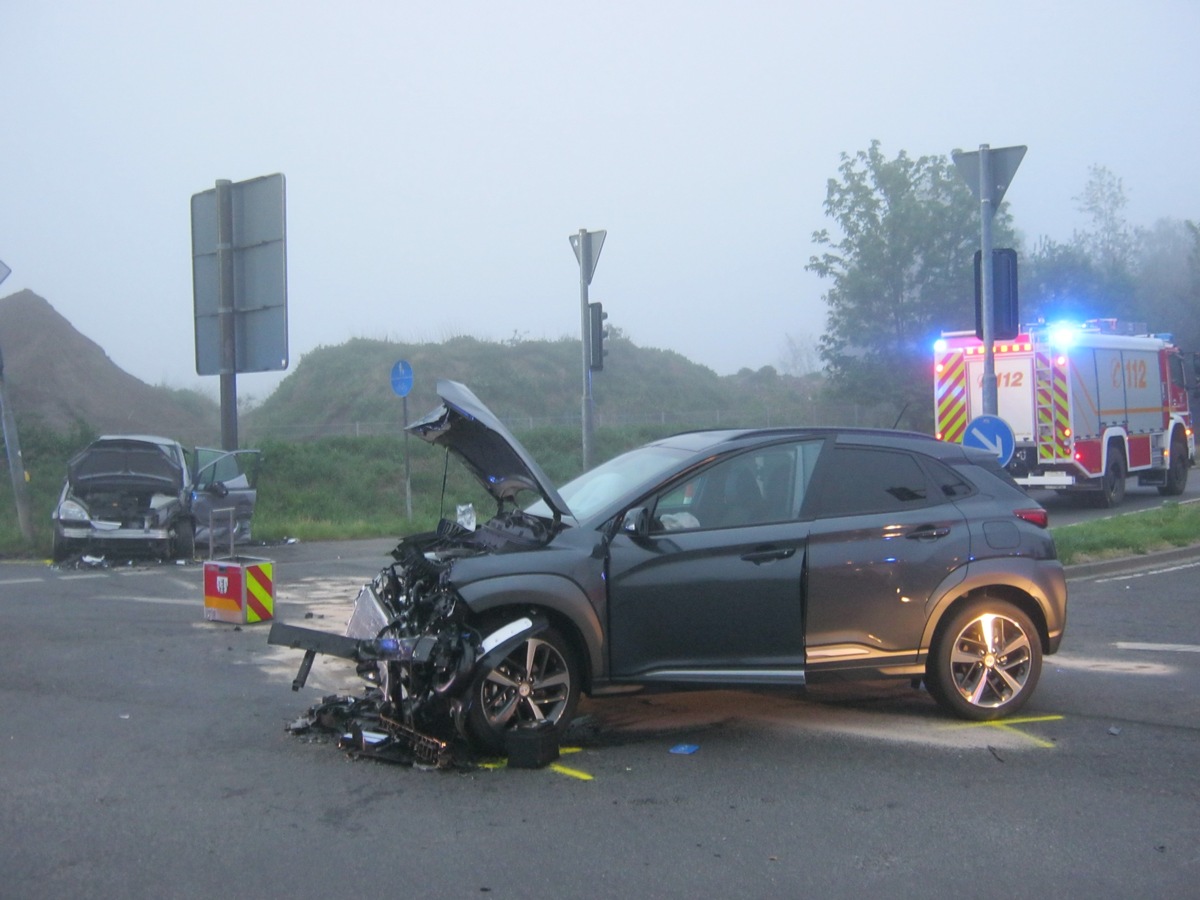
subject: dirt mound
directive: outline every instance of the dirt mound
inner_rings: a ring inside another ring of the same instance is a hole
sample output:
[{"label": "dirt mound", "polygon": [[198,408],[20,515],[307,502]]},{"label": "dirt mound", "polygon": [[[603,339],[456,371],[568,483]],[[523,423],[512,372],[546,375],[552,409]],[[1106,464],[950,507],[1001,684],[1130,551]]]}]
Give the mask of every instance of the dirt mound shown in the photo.
[{"label": "dirt mound", "polygon": [[67,433],[80,426],[102,433],[153,433],[175,438],[186,444],[219,444],[220,418],[218,405],[195,393],[150,386],[118,367],[96,343],[79,332],[43,298],[27,290],[0,299],[0,350],[3,354],[3,372],[8,398],[19,422]]}]

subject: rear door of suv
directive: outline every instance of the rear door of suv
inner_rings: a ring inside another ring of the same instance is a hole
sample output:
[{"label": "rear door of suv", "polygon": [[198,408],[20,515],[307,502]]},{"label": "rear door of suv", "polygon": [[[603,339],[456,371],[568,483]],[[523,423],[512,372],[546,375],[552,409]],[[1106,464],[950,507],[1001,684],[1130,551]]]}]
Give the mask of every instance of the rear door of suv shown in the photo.
[{"label": "rear door of suv", "polygon": [[963,577],[971,546],[968,524],[953,500],[975,490],[948,467],[920,453],[896,447],[857,445],[839,439],[821,458],[803,515],[811,518],[805,600],[806,670],[811,673],[841,669],[884,668],[914,664],[931,597]]}]

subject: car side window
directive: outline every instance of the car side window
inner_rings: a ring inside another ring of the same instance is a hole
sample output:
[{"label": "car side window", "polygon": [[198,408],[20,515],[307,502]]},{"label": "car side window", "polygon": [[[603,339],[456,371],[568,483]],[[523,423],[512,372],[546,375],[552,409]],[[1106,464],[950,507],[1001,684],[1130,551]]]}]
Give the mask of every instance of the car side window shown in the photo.
[{"label": "car side window", "polygon": [[924,506],[943,499],[933,494],[926,474],[916,459],[906,453],[868,448],[836,446],[827,466],[821,470],[820,516],[825,517],[896,511]]},{"label": "car side window", "polygon": [[690,529],[727,528],[787,521],[798,516],[821,446],[820,440],[765,447],[721,461],[664,493],[655,501],[651,529],[656,532]]},{"label": "car side window", "polygon": [[927,459],[926,464],[936,484],[945,498],[950,499],[956,499],[968,496],[974,493],[974,488],[947,465],[931,459]]}]

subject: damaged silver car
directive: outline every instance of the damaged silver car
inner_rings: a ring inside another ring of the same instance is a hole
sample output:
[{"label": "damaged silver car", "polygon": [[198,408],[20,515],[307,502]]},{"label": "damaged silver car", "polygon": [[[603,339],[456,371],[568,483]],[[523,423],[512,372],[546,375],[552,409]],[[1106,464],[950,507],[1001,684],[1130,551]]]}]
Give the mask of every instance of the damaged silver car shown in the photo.
[{"label": "damaged silver car", "polygon": [[249,541],[257,494],[254,483],[258,450],[225,451],[198,447],[191,455],[177,440],[151,435],[110,435],[99,437],[68,461],[66,478],[53,514],[53,558],[57,563],[82,553],[146,554],[191,560],[194,556],[197,540],[219,539],[222,543]]},{"label": "damaged silver car", "polygon": [[1065,629],[1067,590],[1044,510],[1020,490],[988,454],[921,435],[877,430],[818,428],[698,431],[665,438],[616,457],[556,489],[522,446],[467,387],[444,380],[437,385],[443,404],[408,430],[459,458],[496,500],[496,514],[474,529],[444,520],[435,532],[402,539],[391,564],[360,592],[344,637],[276,622],[270,642],[307,651],[293,688],[302,687],[315,652],[356,659],[374,706],[372,725],[386,741],[406,742],[436,757],[450,723],[477,748],[500,753],[516,729],[537,728],[556,734],[569,725],[580,696],[640,686],[802,686],[824,680],[887,677],[908,679],[953,714],[978,721],[1012,714],[1031,697],[1040,676],[1043,656],[1057,651]]}]

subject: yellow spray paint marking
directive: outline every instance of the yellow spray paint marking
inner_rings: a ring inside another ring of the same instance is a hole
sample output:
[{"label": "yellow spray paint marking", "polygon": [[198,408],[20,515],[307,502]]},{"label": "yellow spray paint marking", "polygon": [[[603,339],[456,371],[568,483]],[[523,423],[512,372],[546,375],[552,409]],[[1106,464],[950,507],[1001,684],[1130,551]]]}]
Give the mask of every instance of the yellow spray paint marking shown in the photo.
[{"label": "yellow spray paint marking", "polygon": [[[547,767],[557,773],[565,776],[587,781],[594,780],[594,776],[584,771],[567,767],[557,763],[552,763]],[[479,763],[479,768],[494,770],[507,768],[507,759],[496,759]],[[582,747],[562,747],[559,752],[564,755],[582,752]]]},{"label": "yellow spray paint marking", "polygon": [[1056,744],[1027,733],[1012,726],[1034,723],[1063,720],[1063,715],[1050,715],[1048,716],[1024,717],[967,723],[945,726],[951,730],[957,730],[984,727],[996,728],[1019,736],[1027,739],[1037,746],[1044,748],[1054,748]]},{"label": "yellow spray paint marking", "polygon": [[559,774],[585,781],[593,780],[594,776],[583,771],[566,767],[556,763],[553,763],[548,767]]}]

